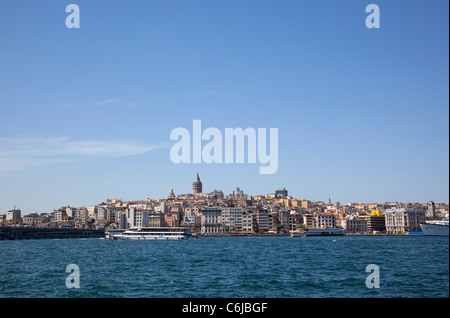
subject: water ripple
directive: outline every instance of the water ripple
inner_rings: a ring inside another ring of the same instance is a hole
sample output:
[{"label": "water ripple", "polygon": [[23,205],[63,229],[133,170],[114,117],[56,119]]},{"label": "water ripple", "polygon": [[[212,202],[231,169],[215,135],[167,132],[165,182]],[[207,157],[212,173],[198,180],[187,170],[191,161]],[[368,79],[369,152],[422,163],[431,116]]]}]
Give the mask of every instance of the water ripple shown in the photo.
[{"label": "water ripple", "polygon": [[[71,240],[0,241],[0,297],[66,297],[70,298],[109,297],[157,298],[162,297],[276,297],[300,298],[305,297],[420,297],[449,297],[449,283],[448,238],[417,237],[379,237],[297,238],[284,237],[206,238],[176,242],[148,242],[114,241],[93,239]],[[368,289],[365,284],[367,274],[365,270],[368,264],[377,264],[380,269],[380,289]],[[65,282],[68,275],[65,271],[67,264],[77,264],[80,269],[80,289],[66,287]]]}]

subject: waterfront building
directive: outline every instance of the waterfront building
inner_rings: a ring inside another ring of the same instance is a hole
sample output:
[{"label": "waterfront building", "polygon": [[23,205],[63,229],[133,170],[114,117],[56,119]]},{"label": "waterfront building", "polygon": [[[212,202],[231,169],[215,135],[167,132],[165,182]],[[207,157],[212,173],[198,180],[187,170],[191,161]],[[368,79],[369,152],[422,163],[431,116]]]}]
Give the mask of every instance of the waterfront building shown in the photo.
[{"label": "waterfront building", "polygon": [[247,212],[242,214],[242,233],[245,234],[254,234],[256,229],[256,222],[253,213],[249,213]]},{"label": "waterfront building", "polygon": [[138,210],[134,207],[132,207],[128,209],[127,217],[127,221],[128,225],[127,228],[140,227],[149,227],[149,211],[145,210]]},{"label": "waterfront building", "polygon": [[102,220],[107,219],[107,214],[106,207],[99,205],[97,208],[97,218],[98,220]]},{"label": "waterfront building", "polygon": [[336,225],[336,218],[334,214],[330,213],[317,213],[315,216],[315,227],[318,228],[334,228]]},{"label": "waterfront building", "polygon": [[165,225],[165,214],[160,212],[148,212],[147,210],[148,216],[148,227],[164,227]]},{"label": "waterfront building", "polygon": [[268,227],[269,232],[274,233],[276,233],[277,229],[278,216],[276,215],[278,214],[277,211],[272,211],[268,213],[268,223],[269,229]]},{"label": "waterfront building", "polygon": [[106,218],[109,223],[116,223],[117,221],[117,216],[119,211],[123,211],[124,208],[122,207],[118,207],[110,206],[106,208]]},{"label": "waterfront building", "polygon": [[365,234],[368,232],[367,221],[363,219],[355,218],[345,218],[347,219],[342,219],[340,223],[342,228],[344,228],[348,234]]},{"label": "waterfront building", "polygon": [[367,224],[367,229],[369,233],[384,232],[386,231],[385,218],[381,213],[380,211],[372,211],[372,215],[361,215],[360,218],[366,220]]},{"label": "waterfront building", "polygon": [[75,223],[81,227],[86,227],[86,223],[87,225],[89,214],[88,216],[88,211],[85,207],[81,207],[77,209],[76,208],[75,217]]},{"label": "waterfront building", "polygon": [[223,207],[222,210],[222,218],[223,226],[224,228],[228,227],[230,230],[234,228],[234,231],[239,232],[243,231],[242,230],[242,217],[243,213],[242,208],[228,207]]},{"label": "waterfront building", "polygon": [[303,217],[303,223],[305,228],[310,229],[315,228],[315,220],[314,215],[310,214],[304,214]]},{"label": "waterfront building", "polygon": [[30,214],[23,216],[22,220],[24,225],[34,226],[37,224],[42,222],[44,218],[36,213],[31,213],[33,214]]},{"label": "waterfront building", "polygon": [[16,220],[21,219],[21,210],[19,209],[14,209],[12,210],[11,210],[6,213],[6,218],[5,216],[6,221],[11,220]]},{"label": "waterfront building", "polygon": [[67,216],[66,209],[65,207],[54,211],[54,222],[59,223],[61,223],[66,216]]},{"label": "waterfront building", "polygon": [[200,210],[201,220],[201,233],[206,235],[211,234],[217,234],[222,233],[223,230],[222,211],[221,209],[213,208],[204,208]]},{"label": "waterfront building", "polygon": [[278,219],[282,227],[283,231],[289,231],[290,229],[290,220],[289,215],[290,217],[290,211],[284,210],[282,210],[278,212]]},{"label": "waterfront building", "polygon": [[124,211],[119,211],[117,212],[117,216],[116,223],[118,228],[121,229],[127,229],[129,228],[127,218],[127,213]]},{"label": "waterfront building", "polygon": [[265,209],[261,209],[261,210],[256,211],[256,220],[258,231],[259,232],[264,231],[268,231],[269,229],[269,211]]},{"label": "waterfront building", "polygon": [[425,211],[421,209],[415,207],[413,208],[399,208],[387,209],[385,212],[385,216],[386,232],[389,234],[406,234],[412,231],[416,230],[420,230],[420,223],[425,223]]},{"label": "waterfront building", "polygon": [[194,194],[198,194],[202,193],[202,183],[199,177],[198,172],[192,186],[192,193]]}]

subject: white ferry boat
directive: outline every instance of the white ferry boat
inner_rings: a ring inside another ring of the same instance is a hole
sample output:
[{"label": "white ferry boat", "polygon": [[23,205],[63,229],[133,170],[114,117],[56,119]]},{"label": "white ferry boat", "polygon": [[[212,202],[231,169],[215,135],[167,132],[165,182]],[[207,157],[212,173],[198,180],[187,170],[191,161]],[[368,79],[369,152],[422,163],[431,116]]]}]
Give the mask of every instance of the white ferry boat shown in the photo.
[{"label": "white ferry boat", "polygon": [[338,236],[345,235],[345,230],[342,228],[315,228],[313,229],[305,229],[305,236]]},{"label": "white ferry boat", "polygon": [[189,239],[193,237],[189,229],[180,227],[149,227],[145,228],[134,228],[130,229],[118,234],[111,234],[112,239],[119,240],[127,239],[130,240],[180,240]]},{"label": "white ferry boat", "polygon": [[422,229],[423,235],[428,236],[449,236],[449,220],[450,219],[446,218],[445,219],[431,223],[421,223],[420,225]]}]

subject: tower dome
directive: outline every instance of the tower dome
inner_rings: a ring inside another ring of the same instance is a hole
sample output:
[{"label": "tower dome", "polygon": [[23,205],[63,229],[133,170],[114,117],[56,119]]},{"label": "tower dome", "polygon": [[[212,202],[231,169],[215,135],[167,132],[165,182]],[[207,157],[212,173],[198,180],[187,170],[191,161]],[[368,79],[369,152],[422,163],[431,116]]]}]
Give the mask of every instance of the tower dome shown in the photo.
[{"label": "tower dome", "polygon": [[202,193],[202,183],[199,177],[198,172],[192,186],[192,192],[193,194]]}]

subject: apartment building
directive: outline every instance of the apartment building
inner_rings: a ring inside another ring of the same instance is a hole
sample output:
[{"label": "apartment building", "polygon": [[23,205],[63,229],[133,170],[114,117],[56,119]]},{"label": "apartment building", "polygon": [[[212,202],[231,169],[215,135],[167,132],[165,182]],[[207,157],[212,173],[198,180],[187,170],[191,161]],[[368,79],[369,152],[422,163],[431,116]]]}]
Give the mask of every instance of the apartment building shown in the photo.
[{"label": "apartment building", "polygon": [[22,221],[23,219],[23,224],[31,226],[33,226],[43,221],[43,217],[37,214],[37,213],[34,213],[30,214],[23,216]]},{"label": "apartment building", "polygon": [[222,210],[214,208],[205,208],[200,210],[199,212],[201,216],[201,233],[206,235],[211,234],[217,234],[222,233],[223,229]]},{"label": "apartment building", "polygon": [[371,214],[373,215],[363,215],[359,217],[367,222],[367,229],[369,233],[381,232],[385,232],[386,230],[385,220],[385,216],[375,215]]},{"label": "apartment building", "polygon": [[303,217],[303,221],[304,227],[308,229],[315,228],[315,220],[314,215],[310,214],[304,214]]},{"label": "apartment building", "polygon": [[243,213],[242,208],[226,207],[224,207],[220,210],[222,210],[222,216],[223,228],[228,227],[230,230],[234,228],[235,233],[236,232],[241,232],[242,230],[242,223],[243,223],[242,219]]},{"label": "apartment building", "polygon": [[348,234],[365,234],[368,232],[367,221],[368,220],[356,218],[349,218],[340,220],[340,223],[341,227],[345,229]]},{"label": "apartment building", "polygon": [[256,231],[256,218],[255,218],[253,213],[244,213],[242,216],[242,233],[245,234],[254,234]]},{"label": "apartment building", "polygon": [[21,210],[17,209],[12,209],[14,210],[11,210],[6,213],[6,218],[5,216],[6,221],[11,220],[17,220],[21,218]]},{"label": "apartment building", "polygon": [[148,212],[148,226],[151,227],[164,227],[165,225],[165,214],[160,212]]},{"label": "apartment building", "polygon": [[130,209],[129,207],[126,217],[126,221],[128,224],[127,228],[140,227],[148,227],[149,225],[149,211],[145,210],[137,210],[136,208],[132,207]]},{"label": "apartment building", "polygon": [[269,220],[269,211],[264,209],[260,210],[259,209],[256,213],[256,220],[258,231],[259,232],[264,231],[268,231],[270,227]]}]

